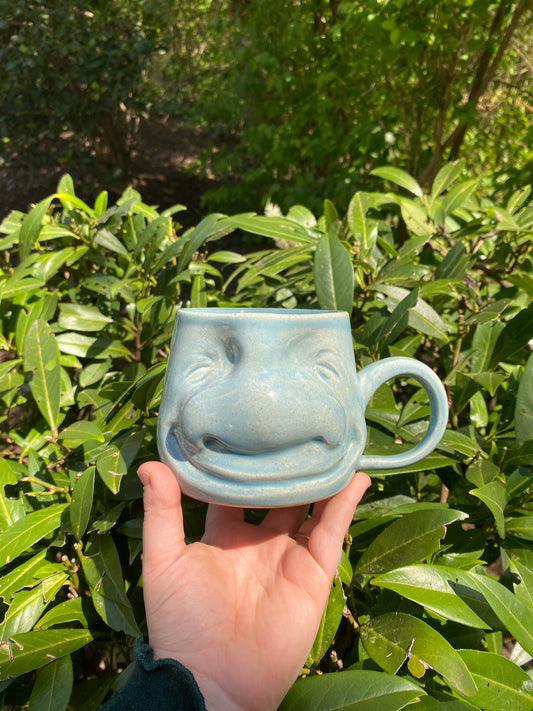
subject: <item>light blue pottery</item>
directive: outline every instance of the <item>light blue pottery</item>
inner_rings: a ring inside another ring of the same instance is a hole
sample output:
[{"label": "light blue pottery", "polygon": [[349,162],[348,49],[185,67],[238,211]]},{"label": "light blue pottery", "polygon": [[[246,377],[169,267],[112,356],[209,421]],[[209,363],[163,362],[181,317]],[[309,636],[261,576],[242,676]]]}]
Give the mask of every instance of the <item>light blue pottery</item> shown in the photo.
[{"label": "light blue pottery", "polygon": [[[356,373],[349,318],[345,312],[305,310],[205,308],[180,310],[177,315],[158,419],[158,445],[161,459],[172,468],[185,494],[200,500],[244,507],[277,507],[313,502],[333,495],[349,482],[355,470],[396,470],[421,460],[435,448],[444,433],[448,415],[447,397],[441,382],[431,369],[413,358],[392,357],[371,364]],[[427,390],[431,407],[430,423],[424,438],[409,451],[385,456],[363,455],[366,439],[365,408],[380,385],[397,376],[413,377]]]}]

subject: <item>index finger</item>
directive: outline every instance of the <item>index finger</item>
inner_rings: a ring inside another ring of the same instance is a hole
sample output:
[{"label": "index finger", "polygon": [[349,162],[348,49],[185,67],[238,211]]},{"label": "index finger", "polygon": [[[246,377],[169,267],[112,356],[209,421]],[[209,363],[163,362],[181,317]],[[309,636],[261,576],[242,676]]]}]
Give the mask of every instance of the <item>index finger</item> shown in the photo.
[{"label": "index finger", "polygon": [[353,519],[354,513],[363,495],[371,483],[370,476],[358,471],[347,486],[331,498],[314,504],[313,515],[301,525],[300,532],[309,534],[308,549],[315,560],[328,576],[332,578],[339,562],[346,533]]}]

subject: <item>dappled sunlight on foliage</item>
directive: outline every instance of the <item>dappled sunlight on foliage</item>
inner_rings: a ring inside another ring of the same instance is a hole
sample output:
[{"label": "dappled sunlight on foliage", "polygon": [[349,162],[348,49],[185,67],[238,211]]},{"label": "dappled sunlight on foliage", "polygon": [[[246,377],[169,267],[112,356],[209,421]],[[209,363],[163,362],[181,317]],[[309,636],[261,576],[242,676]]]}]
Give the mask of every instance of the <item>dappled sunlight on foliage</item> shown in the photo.
[{"label": "dappled sunlight on foliage", "polygon": [[[533,445],[533,265],[532,258],[533,207],[529,187],[516,189],[503,203],[481,195],[475,179],[465,179],[462,161],[443,166],[428,190],[402,169],[386,166],[373,170],[380,191],[355,192],[344,213],[326,198],[319,215],[296,203],[284,212],[270,205],[269,215],[212,213],[187,231],[178,226],[181,205],[161,212],[143,202],[140,193],[129,188],[114,204],[103,190],[91,206],[76,194],[70,176],[63,176],[56,192],[26,212],[13,212],[0,226],[0,448],[0,594],[4,603],[0,652],[0,690],[4,703],[18,709],[52,697],[58,709],[96,708],[130,660],[132,638],[145,629],[141,572],[142,491],[135,473],[140,462],[157,457],[156,424],[174,317],[180,307],[217,306],[341,309],[350,314],[357,367],[392,354],[419,358],[436,371],[450,395],[450,420],[442,443],[426,460],[401,471],[373,473],[373,483],[354,517],[320,629],[303,671],[280,708],[293,711],[381,703],[380,708],[399,709],[419,698],[419,707],[527,711],[533,704],[531,685],[533,590]],[[399,380],[380,387],[367,409],[368,453],[385,454],[411,447],[424,433],[430,404],[417,382]],[[189,541],[201,536],[206,506],[189,499],[184,504]],[[235,249],[237,234],[249,249]],[[252,236],[261,241],[254,252]]]}]

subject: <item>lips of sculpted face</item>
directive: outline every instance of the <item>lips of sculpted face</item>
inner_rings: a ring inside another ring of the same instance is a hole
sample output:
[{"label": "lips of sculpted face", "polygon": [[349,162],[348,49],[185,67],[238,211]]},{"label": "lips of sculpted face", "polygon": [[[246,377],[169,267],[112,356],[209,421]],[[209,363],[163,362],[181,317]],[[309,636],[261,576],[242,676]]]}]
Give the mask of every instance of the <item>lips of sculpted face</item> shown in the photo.
[{"label": "lips of sculpted face", "polygon": [[193,468],[192,476],[194,480],[209,478],[208,487],[224,489],[252,487],[256,497],[263,494],[272,497],[272,487],[310,488],[312,479],[326,488],[343,477],[347,480],[364,447],[365,434],[357,423],[364,421],[356,391],[357,383],[351,341],[347,346],[338,329],[326,327],[318,330],[286,321],[275,326],[260,320],[241,321],[235,329],[229,319],[226,324],[208,322],[187,324],[186,339],[180,340],[179,329],[173,349],[173,362],[169,364],[169,383],[165,386],[172,395],[172,411],[159,414],[164,417],[160,441],[168,458],[182,463],[180,470]]}]

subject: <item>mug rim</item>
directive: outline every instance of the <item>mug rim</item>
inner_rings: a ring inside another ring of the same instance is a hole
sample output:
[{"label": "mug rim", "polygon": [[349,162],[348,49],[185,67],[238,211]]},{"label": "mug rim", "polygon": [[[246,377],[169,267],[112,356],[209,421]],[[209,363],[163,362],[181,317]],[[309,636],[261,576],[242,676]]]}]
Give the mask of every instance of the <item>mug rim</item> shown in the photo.
[{"label": "mug rim", "polygon": [[183,307],[178,310],[177,315],[183,314],[200,315],[215,318],[219,316],[233,316],[239,318],[245,318],[247,315],[260,316],[277,319],[286,317],[290,318],[298,316],[301,317],[319,318],[339,316],[342,317],[349,317],[346,311],[337,310],[305,309],[306,308],[287,309],[282,307],[278,308],[236,307]]}]

